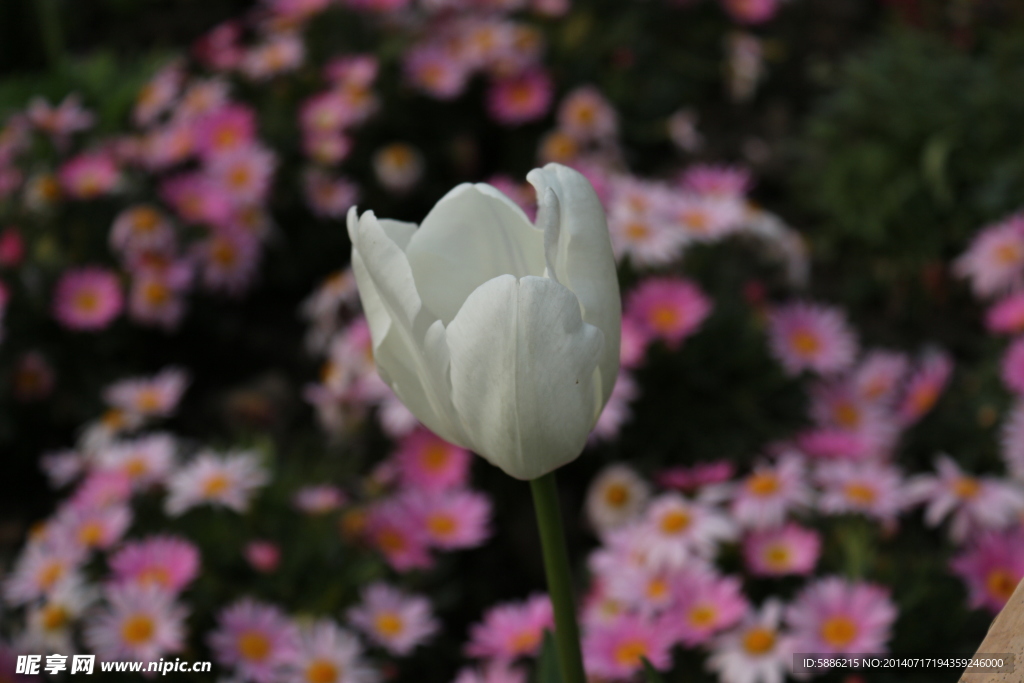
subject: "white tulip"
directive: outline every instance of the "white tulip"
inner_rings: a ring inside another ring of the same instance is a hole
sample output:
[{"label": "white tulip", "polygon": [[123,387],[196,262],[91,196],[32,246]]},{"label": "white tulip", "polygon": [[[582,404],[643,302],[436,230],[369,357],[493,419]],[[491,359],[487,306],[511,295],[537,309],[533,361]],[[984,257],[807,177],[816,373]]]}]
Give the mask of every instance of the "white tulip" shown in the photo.
[{"label": "white tulip", "polygon": [[422,423],[446,440],[471,449],[519,480],[537,478],[576,458],[611,393],[618,372],[621,307],[616,270],[603,208],[589,182],[580,173],[559,164],[550,164],[527,175],[540,197],[536,227],[519,207],[498,190],[487,184],[460,184],[438,202],[418,229],[415,224],[377,218],[372,212],[348,214],[348,231],[353,244],[352,265],[372,337],[375,360],[381,377]]}]

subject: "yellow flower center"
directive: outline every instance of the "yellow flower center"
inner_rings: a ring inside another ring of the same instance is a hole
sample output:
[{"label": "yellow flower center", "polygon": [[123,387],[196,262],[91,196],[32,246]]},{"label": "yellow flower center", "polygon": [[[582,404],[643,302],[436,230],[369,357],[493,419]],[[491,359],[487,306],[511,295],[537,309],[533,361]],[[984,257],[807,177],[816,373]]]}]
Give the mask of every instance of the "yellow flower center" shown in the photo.
[{"label": "yellow flower center", "polygon": [[422,456],[423,467],[431,472],[436,473],[443,469],[448,464],[449,456],[449,452],[447,448],[440,444],[432,444],[424,448]]},{"label": "yellow flower center", "polygon": [[38,577],[38,583],[44,590],[48,590],[63,576],[65,568],[63,564],[58,561],[52,561],[41,570]]},{"label": "yellow flower center", "polygon": [[162,283],[154,281],[145,282],[142,292],[142,297],[147,304],[154,307],[158,307],[167,303],[171,299],[170,289]]},{"label": "yellow flower center", "polygon": [[131,479],[137,479],[148,473],[149,469],[146,460],[140,456],[133,457],[126,461],[123,470]]},{"label": "yellow flower center", "polygon": [[669,586],[667,581],[660,577],[652,578],[648,583],[646,592],[649,599],[655,600],[659,600],[666,597],[669,592]]},{"label": "yellow flower center", "polygon": [[802,329],[794,332],[790,339],[793,350],[802,356],[812,356],[818,353],[822,347],[821,341],[818,336],[808,330]]},{"label": "yellow flower center", "polygon": [[152,412],[160,409],[163,405],[162,397],[159,391],[152,387],[142,389],[136,397],[135,402],[137,410],[141,412]]},{"label": "yellow flower center", "polygon": [[650,230],[646,223],[639,221],[632,221],[625,227],[625,234],[630,240],[637,241],[642,241],[650,236]]},{"label": "yellow flower center", "polygon": [[746,480],[746,488],[751,494],[764,497],[769,496],[777,492],[780,488],[780,484],[777,476],[771,473],[762,472],[753,474]]},{"label": "yellow flower center", "polygon": [[849,617],[840,615],[831,617],[825,620],[821,627],[820,632],[822,639],[831,646],[838,648],[844,647],[850,644],[858,634],[858,628],[854,621]]},{"label": "yellow flower center", "polygon": [[42,625],[45,630],[50,631],[58,630],[68,624],[70,614],[60,605],[47,605],[42,609],[41,618]]},{"label": "yellow flower center", "polygon": [[1004,602],[1010,598],[1016,588],[1018,582],[1012,573],[1002,568],[998,568],[991,571],[986,578],[986,587],[989,593],[993,596]]},{"label": "yellow flower center", "polygon": [[953,486],[954,492],[958,497],[966,499],[973,499],[979,494],[981,487],[977,480],[972,477],[959,477]]},{"label": "yellow flower center", "polygon": [[333,683],[339,679],[339,671],[337,667],[334,663],[324,660],[315,660],[306,667],[305,678],[308,683]]},{"label": "yellow flower center", "polygon": [[674,330],[681,325],[683,321],[683,317],[681,313],[677,308],[667,305],[658,305],[653,308],[649,315],[649,321],[652,328],[658,332],[666,333]]},{"label": "yellow flower center", "polygon": [[89,547],[93,547],[98,545],[103,541],[104,531],[103,527],[99,522],[91,521],[84,524],[78,531],[78,538],[82,545]]},{"label": "yellow flower center", "polygon": [[877,493],[875,489],[865,484],[857,482],[853,482],[845,485],[844,490],[844,494],[850,501],[864,505],[868,505],[874,502],[877,498]]},{"label": "yellow flower center", "polygon": [[457,525],[454,519],[450,515],[443,513],[435,513],[429,517],[427,524],[429,530],[434,536],[443,538],[451,535],[457,530]]},{"label": "yellow flower center", "polygon": [[100,298],[95,291],[86,291],[78,292],[74,299],[75,307],[84,313],[90,313],[94,312],[99,308],[100,302]]},{"label": "yellow flower center", "polygon": [[614,655],[614,659],[619,665],[631,667],[638,666],[641,662],[642,658],[649,654],[647,644],[643,641],[639,639],[630,639],[621,643],[615,648]]},{"label": "yellow flower center", "polygon": [[271,648],[271,644],[269,639],[264,633],[254,630],[249,630],[242,633],[238,639],[238,649],[243,658],[258,662],[263,660],[269,655]]},{"label": "yellow flower center", "polygon": [[404,630],[404,623],[402,618],[396,612],[383,612],[377,615],[374,621],[375,625],[377,631],[385,636],[392,637],[396,636]]},{"label": "yellow flower center", "polygon": [[381,531],[377,536],[377,543],[382,550],[396,552],[403,550],[407,547],[406,537],[395,529],[388,528]]},{"label": "yellow flower center", "polygon": [[696,210],[689,210],[682,213],[681,218],[683,222],[690,230],[699,234],[707,233],[711,222],[709,217],[705,212]]},{"label": "yellow flower center", "polygon": [[861,415],[859,410],[856,405],[844,401],[835,407],[834,414],[835,421],[842,427],[851,429],[857,427],[861,421]]},{"label": "yellow flower center", "polygon": [[713,606],[704,604],[706,605],[699,605],[690,610],[688,617],[690,624],[698,628],[704,628],[713,625],[717,616],[717,612]]},{"label": "yellow flower center", "polygon": [[510,644],[513,652],[526,653],[532,652],[536,648],[540,641],[540,633],[534,630],[522,631],[514,635]]},{"label": "yellow flower center", "polygon": [[790,565],[791,557],[790,549],[784,543],[776,543],[770,545],[765,549],[763,557],[765,564],[774,570],[781,571],[788,569]]},{"label": "yellow flower center", "polygon": [[630,498],[629,489],[624,485],[620,483],[613,483],[606,487],[604,497],[607,504],[612,507],[616,508],[620,508],[627,504]]},{"label": "yellow flower center", "polygon": [[158,213],[153,209],[149,207],[139,207],[132,212],[131,219],[131,223],[136,232],[143,233],[150,233],[159,225],[160,217]]},{"label": "yellow flower center", "polygon": [[687,512],[680,510],[673,510],[665,514],[662,518],[660,523],[660,527],[663,532],[667,534],[674,534],[682,532],[690,526],[692,520],[690,516]]},{"label": "yellow flower center", "polygon": [[1004,243],[995,249],[995,257],[997,262],[1007,266],[1016,264],[1021,260],[1022,252],[1020,245],[1013,243]]},{"label": "yellow flower center", "polygon": [[220,266],[229,267],[235,264],[237,260],[237,251],[231,243],[222,239],[217,239],[210,250],[211,259]]},{"label": "yellow flower center", "polygon": [[165,567],[154,566],[148,567],[139,573],[136,578],[137,582],[144,584],[156,584],[162,586],[169,587],[171,582],[169,574]]},{"label": "yellow flower center", "polygon": [[144,614],[137,614],[130,617],[123,622],[121,630],[121,634],[124,641],[128,644],[134,646],[139,646],[149,641],[152,637],[155,631],[155,625],[152,618],[148,615]]},{"label": "yellow flower center", "polygon": [[224,493],[229,488],[230,482],[229,478],[225,474],[217,472],[207,478],[203,485],[202,490],[203,495],[208,498],[215,497]]},{"label": "yellow flower center", "polygon": [[770,651],[774,647],[776,640],[776,635],[774,631],[770,629],[762,627],[757,627],[747,631],[744,635],[742,644],[745,651],[754,655],[762,655]]}]

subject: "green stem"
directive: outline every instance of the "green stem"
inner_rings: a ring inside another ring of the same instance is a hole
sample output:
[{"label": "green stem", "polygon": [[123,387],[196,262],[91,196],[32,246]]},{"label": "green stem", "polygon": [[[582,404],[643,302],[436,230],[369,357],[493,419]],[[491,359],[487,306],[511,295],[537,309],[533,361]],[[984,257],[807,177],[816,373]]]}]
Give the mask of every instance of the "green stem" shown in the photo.
[{"label": "green stem", "polygon": [[64,61],[63,38],[57,0],[34,0],[39,21],[40,31],[45,52],[51,69],[56,69],[63,66]]},{"label": "green stem", "polygon": [[554,471],[530,481],[541,541],[546,575],[555,618],[555,630],[554,634],[560,669],[563,683],[586,683],[583,667],[573,593],[572,583]]}]

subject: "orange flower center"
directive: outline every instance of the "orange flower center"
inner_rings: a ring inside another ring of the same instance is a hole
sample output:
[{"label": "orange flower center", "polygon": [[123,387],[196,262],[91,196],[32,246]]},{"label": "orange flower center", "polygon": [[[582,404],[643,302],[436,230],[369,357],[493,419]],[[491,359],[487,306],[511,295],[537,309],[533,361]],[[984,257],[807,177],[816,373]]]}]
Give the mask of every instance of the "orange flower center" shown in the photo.
[{"label": "orange flower center", "polygon": [[427,526],[429,530],[434,536],[444,538],[452,535],[457,530],[457,525],[454,519],[450,515],[442,513],[437,513],[430,516]]},{"label": "orange flower center", "polygon": [[541,634],[535,630],[529,630],[516,633],[511,640],[511,647],[512,651],[522,653],[528,653],[533,651],[539,643]]},{"label": "orange flower center", "polygon": [[849,500],[860,504],[867,505],[873,503],[877,498],[877,491],[864,483],[853,482],[845,485],[844,490],[845,495]]},{"label": "orange flower center", "polygon": [[642,241],[650,236],[650,230],[646,223],[639,221],[632,221],[626,226],[625,230],[626,236],[630,239],[636,241]]},{"label": "orange flower center", "polygon": [[334,663],[324,660],[314,660],[306,669],[305,678],[308,683],[332,683],[339,679],[339,671],[337,667]]},{"label": "orange flower center", "polygon": [[979,494],[981,487],[976,479],[972,477],[959,477],[953,486],[954,493],[959,497],[966,499],[973,499]]},{"label": "orange flower center", "polygon": [[137,575],[136,580],[142,584],[156,584],[161,586],[170,587],[170,575],[164,567],[155,566],[153,567],[148,567]]},{"label": "orange flower center", "polygon": [[780,486],[779,480],[774,474],[762,472],[753,474],[746,480],[746,488],[752,494],[758,496],[769,496],[775,493],[779,490]]},{"label": "orange flower center", "polygon": [[855,428],[860,424],[861,416],[857,406],[849,402],[843,402],[835,407],[834,416],[837,423],[844,428]]},{"label": "orange flower center", "polygon": [[831,646],[838,648],[844,647],[850,644],[858,634],[858,628],[854,621],[849,617],[840,615],[831,617],[825,620],[821,627],[820,632],[822,639]]},{"label": "orange flower center", "polygon": [[38,578],[38,582],[45,591],[50,588],[64,575],[64,565],[57,561],[53,561],[46,565],[39,574]]},{"label": "orange flower center", "polygon": [[818,336],[807,330],[797,330],[792,335],[790,340],[793,348],[797,353],[803,356],[811,356],[819,352],[822,346],[821,341]]},{"label": "orange flower center", "polygon": [[669,586],[667,581],[660,577],[652,578],[648,583],[646,592],[649,599],[655,600],[659,600],[666,597],[669,593]]},{"label": "orange flower center", "polygon": [[258,662],[263,660],[269,655],[271,648],[271,644],[269,639],[264,633],[253,630],[242,632],[238,639],[238,649],[240,654],[246,659]]},{"label": "orange flower center", "polygon": [[781,543],[770,544],[765,550],[763,557],[765,564],[777,571],[782,571],[788,569],[790,565],[791,555],[790,549],[785,545]]},{"label": "orange flower center", "polygon": [[1002,265],[1013,265],[1019,262],[1022,256],[1022,251],[1020,245],[1013,243],[1004,243],[995,249],[995,256],[997,261]]},{"label": "orange flower center", "polygon": [[374,620],[375,626],[377,631],[386,636],[393,637],[402,632],[404,625],[401,616],[394,612],[381,612]]},{"label": "orange flower center", "polygon": [[629,502],[630,496],[628,488],[624,485],[620,483],[613,483],[606,488],[604,497],[607,504],[612,507],[617,508],[621,508]]},{"label": "orange flower center", "polygon": [[209,498],[217,496],[225,492],[228,488],[230,484],[229,478],[223,473],[215,473],[206,479],[203,485],[202,490],[204,496]]},{"label": "orange flower center", "polygon": [[70,615],[61,605],[47,605],[42,609],[41,620],[44,629],[48,631],[53,631],[62,628],[68,623]]},{"label": "orange flower center", "polygon": [[381,531],[377,537],[377,542],[380,548],[386,551],[396,552],[405,549],[407,546],[406,538],[398,530],[389,528]]},{"label": "orange flower center", "polygon": [[615,649],[614,654],[614,658],[617,663],[623,666],[633,667],[638,666],[641,662],[642,658],[649,654],[647,645],[644,641],[637,639],[630,639],[619,644]]},{"label": "orange flower center", "polygon": [[664,515],[661,520],[660,525],[662,531],[667,534],[674,534],[682,532],[690,526],[692,520],[690,516],[687,512],[680,510],[673,510]]},{"label": "orange flower center", "polygon": [[74,300],[76,308],[85,313],[93,313],[99,308],[100,302],[100,298],[95,291],[82,291],[77,293]]},{"label": "orange flower center", "polygon": [[[431,472],[436,473],[444,468],[448,464],[449,452],[447,448],[440,444],[432,444],[424,448],[422,456],[424,468]],[[372,360],[372,348],[371,350],[370,360]]]},{"label": "orange flower center", "polygon": [[750,630],[745,633],[742,641],[743,647],[748,653],[755,655],[762,655],[768,652],[774,647],[776,640],[775,632],[767,628],[762,627],[758,627]]},{"label": "orange flower center", "polygon": [[991,571],[986,578],[986,587],[989,593],[1003,602],[1007,601],[1013,593],[1016,588],[1018,582],[1012,573],[1002,568],[998,568]]},{"label": "orange flower center", "polygon": [[683,321],[683,317],[681,313],[677,308],[663,304],[655,306],[649,315],[649,321],[653,329],[658,332],[665,333],[671,332],[681,325]]},{"label": "orange flower center", "polygon": [[146,283],[143,288],[142,295],[144,300],[151,306],[157,307],[168,302],[170,298],[170,289],[161,283],[152,281]]},{"label": "orange flower center", "polygon": [[85,524],[79,529],[78,534],[79,541],[85,546],[92,547],[99,545],[103,541],[104,531],[103,526],[99,523],[95,521],[90,521]]},{"label": "orange flower center", "polygon": [[155,631],[155,625],[152,618],[148,615],[144,614],[137,614],[126,619],[122,625],[121,634],[124,641],[128,644],[134,646],[142,645],[151,639]]},{"label": "orange flower center", "polygon": [[139,207],[134,210],[132,214],[132,225],[137,232],[146,233],[152,232],[158,225],[160,221],[160,216],[155,210],[149,207]]},{"label": "orange flower center", "polygon": [[717,612],[713,606],[707,605],[699,605],[690,610],[688,617],[689,621],[694,627],[703,628],[713,625],[717,616]]}]

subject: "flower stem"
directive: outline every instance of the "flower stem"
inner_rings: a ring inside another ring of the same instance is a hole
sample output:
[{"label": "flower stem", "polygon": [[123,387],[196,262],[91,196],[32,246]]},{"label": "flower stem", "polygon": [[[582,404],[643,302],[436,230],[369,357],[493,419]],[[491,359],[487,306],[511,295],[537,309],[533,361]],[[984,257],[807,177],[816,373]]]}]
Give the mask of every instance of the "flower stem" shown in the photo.
[{"label": "flower stem", "polygon": [[573,593],[572,583],[554,471],[530,481],[541,541],[546,575],[555,618],[555,629],[554,636],[563,683],[586,683],[583,667]]}]

